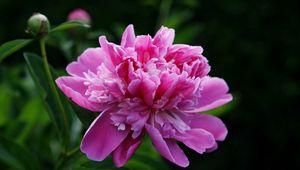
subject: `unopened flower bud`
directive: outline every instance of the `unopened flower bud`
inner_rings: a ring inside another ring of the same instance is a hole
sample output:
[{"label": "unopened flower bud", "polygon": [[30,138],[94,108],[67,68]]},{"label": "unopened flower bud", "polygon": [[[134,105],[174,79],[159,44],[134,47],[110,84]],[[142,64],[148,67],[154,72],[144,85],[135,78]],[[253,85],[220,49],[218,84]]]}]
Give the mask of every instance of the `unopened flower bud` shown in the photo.
[{"label": "unopened flower bud", "polygon": [[34,13],[29,19],[27,25],[28,23],[27,31],[34,36],[37,37],[43,36],[50,32],[50,24],[46,16],[42,14],[38,13]]},{"label": "unopened flower bud", "polygon": [[83,22],[87,24],[90,24],[91,22],[91,18],[90,16],[85,10],[81,9],[77,8],[79,9],[76,9],[71,12],[70,13],[68,16],[68,21],[79,21]]}]

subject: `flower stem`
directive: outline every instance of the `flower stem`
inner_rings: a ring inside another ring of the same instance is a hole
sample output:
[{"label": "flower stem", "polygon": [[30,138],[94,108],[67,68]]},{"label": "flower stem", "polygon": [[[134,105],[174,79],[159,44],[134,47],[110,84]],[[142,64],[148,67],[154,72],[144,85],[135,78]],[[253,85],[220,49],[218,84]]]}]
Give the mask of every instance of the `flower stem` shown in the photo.
[{"label": "flower stem", "polygon": [[64,125],[64,129],[68,138],[69,134],[69,124],[65,110],[62,103],[61,99],[54,83],[54,80],[52,75],[51,72],[48,62],[46,52],[45,43],[45,39],[43,38],[41,38],[39,42],[40,42],[40,46],[43,63],[44,68],[47,76],[48,82],[50,86],[51,93],[53,94],[55,101],[58,106],[58,109],[60,113],[61,116],[62,114],[62,117]]},{"label": "flower stem", "polygon": [[80,147],[77,147],[75,148],[65,154],[69,157],[75,154],[80,151]]},{"label": "flower stem", "polygon": [[160,4],[159,12],[157,21],[157,25],[156,26],[158,30],[162,25],[167,24],[164,22],[166,22],[169,16],[170,8],[171,10],[172,0],[162,0]]}]

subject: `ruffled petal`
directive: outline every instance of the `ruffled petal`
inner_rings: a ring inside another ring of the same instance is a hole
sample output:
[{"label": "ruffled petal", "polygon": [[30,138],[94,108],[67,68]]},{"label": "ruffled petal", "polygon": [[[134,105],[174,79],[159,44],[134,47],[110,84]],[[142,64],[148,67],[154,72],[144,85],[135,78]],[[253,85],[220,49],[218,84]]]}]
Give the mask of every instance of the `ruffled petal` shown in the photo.
[{"label": "ruffled petal", "polygon": [[188,159],[182,150],[176,143],[177,142],[171,139],[164,139],[158,129],[151,125],[147,124],[146,123],[145,127],[155,147],[158,151],[163,156],[170,161],[182,167],[186,167],[189,165],[189,161]]},{"label": "ruffled petal", "polygon": [[151,58],[156,58],[158,57],[159,49],[158,47],[152,44],[152,40],[151,36],[147,35],[140,35],[142,36],[137,36],[135,40],[135,50],[137,54],[137,58],[139,62],[143,63],[143,64],[148,62]]},{"label": "ruffled petal", "polygon": [[97,72],[97,68],[103,63],[108,67],[112,68],[111,67],[111,65],[107,59],[106,55],[101,48],[90,48],[86,50],[79,56],[78,61],[73,62],[68,65],[66,69],[69,74],[73,76],[85,77],[83,73],[86,72],[90,71],[96,74]]},{"label": "ruffled petal", "polygon": [[141,141],[142,135],[141,135],[134,139],[133,140],[132,135],[128,135],[126,139],[113,151],[112,155],[114,164],[118,167],[120,167],[124,165],[124,164],[128,162],[128,161],[132,156],[141,143]]},{"label": "ruffled petal", "polygon": [[56,83],[57,85],[63,92],[68,98],[80,106],[89,110],[94,111],[100,111],[104,110],[107,106],[107,104],[101,104],[89,101],[85,93],[87,89],[87,88],[84,84],[85,79],[84,78],[76,77],[64,76],[57,79],[56,78]]},{"label": "ruffled petal", "polygon": [[192,46],[181,44],[176,44],[167,49],[169,50],[168,51],[165,57],[166,61],[171,62],[172,62],[177,65],[177,67],[181,69],[181,71],[183,71],[187,72],[190,77],[202,77],[207,76],[210,70],[210,65],[209,67],[208,61],[203,55],[202,57],[203,48],[200,46]]},{"label": "ruffled petal", "polygon": [[157,32],[153,39],[153,44],[159,47],[159,53],[160,57],[164,56],[167,52],[168,47],[170,47],[173,43],[175,35],[175,33],[174,29],[170,29],[166,27],[162,26]]},{"label": "ruffled petal", "polygon": [[121,46],[125,48],[132,47],[134,47],[135,39],[135,37],[134,28],[132,24],[131,24],[129,25],[128,25],[124,32],[122,36],[121,42]]},{"label": "ruffled petal", "polygon": [[101,47],[108,57],[107,59],[111,61],[110,62],[114,65],[112,66],[115,70],[115,66],[116,66],[121,63],[123,57],[125,53],[125,50],[120,46],[113,43],[108,42],[105,36],[100,36],[99,38],[99,42],[101,46]]},{"label": "ruffled petal", "polygon": [[103,160],[113,151],[121,144],[128,135],[131,129],[127,127],[126,126],[124,130],[118,130],[118,128],[112,124],[112,122],[110,118],[110,115],[112,110],[110,109],[105,111],[94,120],[94,121],[86,132],[81,143],[80,147],[82,152],[86,154],[89,159],[97,161],[101,161]]}]

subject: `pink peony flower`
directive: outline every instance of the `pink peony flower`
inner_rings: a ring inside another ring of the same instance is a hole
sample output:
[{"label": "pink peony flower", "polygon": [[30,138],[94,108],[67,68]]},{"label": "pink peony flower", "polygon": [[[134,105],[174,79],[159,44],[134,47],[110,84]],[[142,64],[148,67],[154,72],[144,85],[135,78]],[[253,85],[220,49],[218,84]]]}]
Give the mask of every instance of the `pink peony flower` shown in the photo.
[{"label": "pink peony flower", "polygon": [[161,155],[170,161],[180,166],[185,167],[189,165],[189,160],[175,141],[179,141],[200,154],[217,149],[217,141],[223,141],[227,134],[227,129],[219,118],[198,113],[218,107],[232,100],[232,96],[228,92],[228,86],[223,79],[208,76],[210,69],[207,59],[202,55],[203,49],[199,46],[192,46],[180,44],[173,45],[174,30],[162,27],[153,38],[148,35],[135,36],[133,26],[129,24],[122,36],[121,45],[117,45],[107,41],[105,36],[100,36],[99,41],[101,47],[88,49],[79,57],[78,61],[72,63],[67,66],[67,70],[70,76],[61,77],[56,80],[57,85],[69,98],[82,107],[97,112],[102,112],[90,126],[85,134],[81,144],[81,150],[90,160],[103,161],[110,153],[116,166],[122,166],[128,161],[140,144],[144,134],[148,133],[155,147]]},{"label": "pink peony flower", "polygon": [[85,10],[81,9],[77,8],[79,9],[76,9],[71,12],[70,13],[68,16],[68,21],[79,20],[79,21],[83,21],[89,23],[91,22],[91,18],[90,16]]}]

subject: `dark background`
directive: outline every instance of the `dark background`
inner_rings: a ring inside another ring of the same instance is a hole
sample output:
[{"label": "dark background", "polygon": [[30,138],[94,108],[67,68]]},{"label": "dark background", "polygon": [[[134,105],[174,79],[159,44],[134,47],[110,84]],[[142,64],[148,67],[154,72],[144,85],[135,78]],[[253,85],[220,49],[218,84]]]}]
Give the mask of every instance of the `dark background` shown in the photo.
[{"label": "dark background", "polygon": [[[182,146],[190,160],[190,165],[187,169],[215,170],[220,169],[285,169],[300,169],[300,136],[299,101],[300,89],[298,76],[300,64],[299,48],[300,34],[299,30],[300,8],[299,1],[268,1],[250,0],[246,1],[234,0],[219,1],[213,0],[188,0],[184,1],[136,0],[131,1],[117,0],[101,1],[97,0],[83,1],[67,1],[63,0],[43,1],[28,0],[24,1],[10,0],[0,0],[0,43],[22,37],[29,37],[24,33],[27,19],[33,12],[37,11],[47,15],[53,25],[64,22],[68,13],[75,8],[79,7],[88,11],[92,17],[93,29],[101,29],[110,33],[112,42],[119,43],[118,39],[123,28],[130,23],[134,24],[137,34],[153,34],[161,24],[175,28],[177,35],[175,42],[204,46],[204,55],[208,58],[212,68],[211,75],[224,78],[228,83],[232,93],[238,98],[237,106],[221,117],[229,129],[229,133],[226,140],[221,143],[218,150],[209,154],[200,155]],[[59,50],[49,50],[50,63],[56,67],[64,68],[67,63]],[[24,59],[17,53],[3,62],[5,67],[24,63]],[[36,47],[32,45],[27,50],[32,50]],[[179,168],[170,164],[175,170]]]}]

